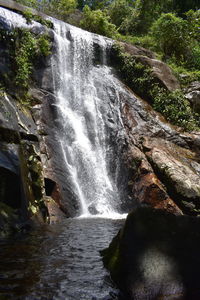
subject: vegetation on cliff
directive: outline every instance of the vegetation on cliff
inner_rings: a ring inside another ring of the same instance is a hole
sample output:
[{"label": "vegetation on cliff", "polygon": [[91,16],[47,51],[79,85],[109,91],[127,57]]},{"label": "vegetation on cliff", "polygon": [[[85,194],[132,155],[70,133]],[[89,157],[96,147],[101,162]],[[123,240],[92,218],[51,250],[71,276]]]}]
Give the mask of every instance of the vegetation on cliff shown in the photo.
[{"label": "vegetation on cliff", "polygon": [[0,41],[6,44],[7,48],[9,52],[10,68],[10,72],[4,74],[1,84],[5,89],[9,88],[12,83],[12,88],[13,88],[19,91],[19,97],[22,101],[27,100],[28,96],[27,92],[30,85],[33,67],[41,57],[45,57],[51,54],[51,45],[50,38],[48,33],[36,34],[25,28],[16,28],[10,31],[3,28],[0,31]]},{"label": "vegetation on cliff", "polygon": [[[97,1],[93,0],[66,0],[52,1],[44,0],[40,1],[34,0],[29,1],[25,0],[17,0],[19,3],[36,8],[41,11],[95,33],[100,34],[122,41],[145,47],[155,52],[157,57],[167,63],[172,69],[174,73],[181,83],[181,90],[171,93],[159,88],[152,77],[150,70],[123,53],[119,54],[119,65],[123,60],[122,73],[124,74],[123,79],[137,93],[141,96],[150,99],[155,109],[163,114],[168,120],[174,124],[182,127],[186,130],[198,130],[200,122],[200,116],[192,108],[189,101],[185,97],[183,91],[191,82],[200,80],[200,12],[197,0],[188,1],[184,2],[179,0],[156,1],[138,0],[134,1],[130,0]],[[30,71],[26,61],[24,64],[27,75]]]}]

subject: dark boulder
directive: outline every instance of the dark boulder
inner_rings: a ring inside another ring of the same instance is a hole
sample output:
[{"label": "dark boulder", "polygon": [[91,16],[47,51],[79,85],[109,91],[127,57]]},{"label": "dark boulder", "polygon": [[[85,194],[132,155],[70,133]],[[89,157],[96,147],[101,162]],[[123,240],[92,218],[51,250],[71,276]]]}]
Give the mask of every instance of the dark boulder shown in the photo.
[{"label": "dark boulder", "polygon": [[125,225],[118,235],[114,238],[109,248],[102,252],[104,263],[111,273],[113,279],[124,293],[126,300],[156,300],[161,299],[170,300],[174,299],[185,300],[195,300],[200,298],[199,280],[200,276],[200,261],[199,257],[200,245],[200,218],[181,216],[175,216],[166,212],[149,208],[139,208],[128,215]]}]

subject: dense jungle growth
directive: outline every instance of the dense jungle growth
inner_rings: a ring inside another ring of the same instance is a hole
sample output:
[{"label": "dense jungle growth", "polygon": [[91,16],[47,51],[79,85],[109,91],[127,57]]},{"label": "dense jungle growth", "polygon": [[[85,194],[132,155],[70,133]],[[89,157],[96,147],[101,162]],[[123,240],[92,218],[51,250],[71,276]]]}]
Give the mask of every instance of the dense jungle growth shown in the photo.
[{"label": "dense jungle growth", "polygon": [[[156,58],[161,59],[171,67],[175,75],[179,80],[181,84],[181,90],[174,94],[170,94],[163,91],[158,90],[156,86],[151,86],[149,93],[151,93],[152,103],[155,109],[160,112],[171,122],[176,125],[181,126],[187,130],[194,130],[199,128],[199,112],[193,111],[188,100],[184,97],[184,89],[188,87],[192,82],[200,80],[200,12],[198,0],[183,1],[179,0],[161,0],[157,1],[153,0],[58,0],[40,0],[16,0],[22,4],[31,7],[89,31],[109,37],[121,42],[125,42],[144,47],[156,53]],[[144,81],[149,87],[149,82],[152,78],[147,76],[149,70],[143,70],[140,80],[136,84],[139,88],[143,89]],[[126,69],[135,65],[138,72],[138,66],[126,58],[124,61]],[[123,56],[123,52],[118,56]]]}]

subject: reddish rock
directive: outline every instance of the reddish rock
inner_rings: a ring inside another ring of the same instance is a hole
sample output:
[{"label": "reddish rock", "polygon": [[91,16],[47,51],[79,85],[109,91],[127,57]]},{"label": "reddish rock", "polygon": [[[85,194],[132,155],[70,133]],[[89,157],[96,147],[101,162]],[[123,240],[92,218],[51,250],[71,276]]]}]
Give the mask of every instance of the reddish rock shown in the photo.
[{"label": "reddish rock", "polygon": [[168,195],[164,187],[154,173],[150,173],[143,175],[141,174],[137,180],[135,182],[133,186],[133,194],[136,195],[137,200],[141,203],[149,204],[151,207],[156,208],[162,209],[175,214],[182,214],[181,210],[178,207],[172,200]]},{"label": "reddish rock", "polygon": [[182,214],[182,212],[174,202],[168,195],[164,186],[155,174],[144,153],[143,153],[136,147],[132,147],[129,153],[129,159],[134,160],[136,164],[135,169],[135,175],[132,181],[132,193],[135,199],[140,203],[147,204],[154,208],[163,209],[174,214]]}]

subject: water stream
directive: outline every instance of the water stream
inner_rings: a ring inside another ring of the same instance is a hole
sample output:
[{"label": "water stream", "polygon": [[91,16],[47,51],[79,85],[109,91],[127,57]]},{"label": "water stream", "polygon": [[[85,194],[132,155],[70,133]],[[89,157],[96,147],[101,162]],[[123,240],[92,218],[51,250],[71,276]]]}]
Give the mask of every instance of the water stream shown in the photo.
[{"label": "water stream", "polygon": [[[103,37],[90,33],[56,20],[52,19],[54,26],[54,43],[56,47],[51,59],[51,69],[53,76],[53,89],[56,101],[52,105],[56,110],[57,119],[54,120],[55,125],[51,132],[56,132],[51,151],[58,151],[62,162],[59,166],[65,184],[66,196],[72,191],[73,196],[79,204],[77,214],[80,218],[67,219],[60,224],[49,226],[33,231],[30,235],[17,237],[13,240],[2,241],[0,247],[0,300],[90,300],[117,299],[116,290],[112,285],[107,272],[104,267],[98,250],[106,248],[123,223],[122,216],[119,210],[121,198],[120,185],[124,183],[119,176],[120,172],[120,153],[119,141],[123,140],[123,134],[124,130],[120,113],[119,90],[111,70],[107,65],[107,53],[112,41]],[[0,14],[9,27],[16,26],[23,27],[42,26],[35,22],[27,25],[25,19],[19,14],[0,8]]]},{"label": "water stream", "polygon": [[[118,132],[122,133],[124,129],[120,117],[120,105],[117,101],[117,90],[109,68],[106,66],[107,52],[112,43],[112,41],[104,37],[87,32],[75,27],[53,19],[55,34],[56,53],[52,57],[52,68],[54,83],[54,90],[57,100],[56,104],[57,110],[59,127],[58,134],[58,143],[60,146],[63,157],[63,163],[68,173],[67,178],[80,205],[79,215],[89,217],[94,214],[106,217],[112,217],[117,214],[117,206],[120,202],[119,188],[115,179],[118,175],[118,158],[116,160],[117,146],[112,144],[111,138],[116,129],[111,128],[108,124],[108,114],[115,116],[116,127]],[[117,110],[113,114],[108,87],[114,91],[112,96],[116,98],[115,106]],[[111,173],[111,166],[116,170]],[[117,140],[117,132],[115,137]]]}]

